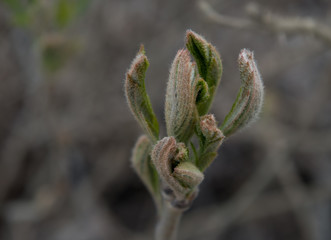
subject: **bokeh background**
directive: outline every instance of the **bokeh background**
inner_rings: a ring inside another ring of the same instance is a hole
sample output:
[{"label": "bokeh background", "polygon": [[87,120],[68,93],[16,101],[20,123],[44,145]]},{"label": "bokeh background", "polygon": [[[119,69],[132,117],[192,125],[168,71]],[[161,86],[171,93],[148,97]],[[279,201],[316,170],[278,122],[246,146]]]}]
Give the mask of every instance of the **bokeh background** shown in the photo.
[{"label": "bokeh background", "polygon": [[[253,6],[249,0],[209,0],[207,5],[195,0],[94,0],[1,0],[0,5],[0,240],[66,240],[153,239],[153,229],[157,220],[153,203],[148,193],[130,166],[131,149],[142,132],[126,105],[123,89],[125,73],[142,42],[150,62],[146,78],[147,90],[162,128],[161,135],[165,136],[163,108],[166,84],[170,65],[178,49],[183,48],[186,29],[193,29],[214,44],[221,53],[224,71],[220,87],[211,110],[220,123],[230,109],[240,85],[237,58],[240,49],[248,48],[254,51],[265,86],[265,104],[259,121],[225,141],[216,160],[207,171],[198,196],[192,207],[183,217],[178,239],[187,240],[215,239],[240,240],[331,240],[331,29],[331,2],[327,0],[257,0]],[[295,19],[299,24],[292,29],[277,28],[279,18],[290,24]],[[308,17],[313,23],[306,28],[301,26]],[[252,14],[252,9],[259,10],[258,16]]]}]

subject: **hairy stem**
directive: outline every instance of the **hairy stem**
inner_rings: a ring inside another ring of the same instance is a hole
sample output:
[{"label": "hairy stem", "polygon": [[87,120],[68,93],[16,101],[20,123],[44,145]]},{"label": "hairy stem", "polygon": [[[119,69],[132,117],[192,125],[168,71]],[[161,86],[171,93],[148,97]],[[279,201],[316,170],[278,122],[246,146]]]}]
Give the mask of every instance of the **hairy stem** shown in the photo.
[{"label": "hairy stem", "polygon": [[155,235],[155,239],[158,240],[176,240],[177,238],[177,232],[181,217],[184,210],[182,209],[176,208],[172,206],[169,202],[167,202],[164,207],[163,212],[160,219],[156,229]]}]

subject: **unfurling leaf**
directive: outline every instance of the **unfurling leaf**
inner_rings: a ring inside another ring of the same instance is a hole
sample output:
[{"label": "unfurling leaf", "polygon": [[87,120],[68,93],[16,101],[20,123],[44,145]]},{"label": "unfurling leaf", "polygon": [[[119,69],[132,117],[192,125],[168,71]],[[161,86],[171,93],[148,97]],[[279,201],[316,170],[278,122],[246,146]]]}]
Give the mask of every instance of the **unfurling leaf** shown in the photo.
[{"label": "unfurling leaf", "polygon": [[159,133],[159,128],[157,120],[152,108],[150,101],[145,89],[145,73],[148,67],[149,63],[144,53],[143,46],[141,48],[131,65],[131,66],[126,75],[125,88],[126,97],[130,108],[133,114],[143,129],[154,143],[157,141]]},{"label": "unfurling leaf", "polygon": [[157,142],[153,149],[151,154],[152,160],[157,171],[164,185],[168,185],[168,186],[173,192],[176,198],[183,199],[188,191],[176,180],[172,174],[173,170],[173,164],[175,164],[175,157],[177,153],[177,145],[176,141],[174,137],[165,137]]},{"label": "unfurling leaf", "polygon": [[208,86],[209,96],[205,101],[197,103],[198,112],[200,116],[206,114],[210,107],[216,90],[220,82],[221,77],[222,73],[222,65],[221,60],[219,54],[213,45],[208,42],[200,35],[190,30],[188,30],[186,34],[186,46],[193,56],[197,64],[200,76],[205,80]]},{"label": "unfurling leaf", "polygon": [[225,136],[229,136],[234,133],[238,130],[244,127],[256,119],[260,112],[263,104],[263,100],[264,92],[262,80],[259,72],[255,63],[253,53],[246,49],[244,49],[240,52],[238,60],[240,73],[240,76],[242,83],[240,90],[230,112],[226,116],[221,128]]},{"label": "unfurling leaf", "polygon": [[197,116],[195,103],[198,92],[197,89],[197,85],[199,81],[199,77],[196,71],[195,65],[190,60],[189,52],[186,50],[179,50],[172,65],[167,88],[165,104],[165,117],[168,136],[174,136],[177,141],[186,143],[193,134]]},{"label": "unfurling leaf", "polygon": [[144,183],[147,187],[149,191],[153,194],[157,193],[159,190],[159,183],[158,176],[153,164],[152,164],[150,155],[152,148],[152,144],[150,140],[146,135],[142,135],[137,141],[134,147],[131,162],[132,160],[132,165],[135,170]]},{"label": "unfurling leaf", "polygon": [[200,170],[203,171],[209,166],[216,157],[217,155],[217,151],[221,144],[222,144],[223,140],[225,137],[222,132],[217,126],[217,124],[214,115],[210,114],[208,115],[202,116],[200,119],[200,127],[201,135],[200,133],[201,148],[200,157],[198,158],[197,165]]},{"label": "unfurling leaf", "polygon": [[182,185],[192,189],[199,185],[202,181],[204,179],[204,175],[203,174],[193,163],[189,162],[180,162],[174,169],[173,175]]},{"label": "unfurling leaf", "polygon": [[176,202],[180,201],[185,199],[186,195],[192,191],[196,186],[200,184],[203,179],[203,175],[198,168],[188,161],[188,151],[183,143],[177,143],[174,137],[166,137],[161,140],[157,142],[152,151],[151,157],[157,171],[160,177],[163,184],[166,188],[171,190],[175,197]]}]

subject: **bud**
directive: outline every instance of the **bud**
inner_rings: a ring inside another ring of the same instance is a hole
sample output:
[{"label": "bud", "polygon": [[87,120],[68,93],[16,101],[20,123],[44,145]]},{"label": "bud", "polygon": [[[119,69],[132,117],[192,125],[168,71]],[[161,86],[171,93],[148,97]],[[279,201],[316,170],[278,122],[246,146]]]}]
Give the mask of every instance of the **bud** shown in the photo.
[{"label": "bud", "polygon": [[184,143],[177,143],[177,152],[175,158],[174,157],[175,162],[179,163],[185,161],[187,161],[189,157],[188,149],[186,147]]},{"label": "bud", "polygon": [[206,139],[211,140],[219,139],[220,138],[224,138],[224,136],[220,130],[218,129],[217,124],[215,118],[213,114],[207,114],[209,115],[202,116],[200,119],[200,128],[202,133]]},{"label": "bud", "polygon": [[208,86],[209,96],[206,101],[197,103],[198,112],[200,116],[207,113],[213,100],[214,94],[220,82],[221,77],[222,73],[222,65],[220,57],[218,52],[213,45],[208,42],[200,35],[190,30],[186,31],[186,46],[187,48],[193,56],[197,64],[200,76],[205,80]]},{"label": "bud", "polygon": [[157,141],[159,133],[159,128],[157,120],[152,108],[150,101],[145,89],[145,74],[149,64],[147,57],[145,56],[143,46],[141,48],[137,55],[133,61],[126,75],[125,88],[125,92],[128,104],[133,114],[143,129],[147,134],[153,142]]},{"label": "bud", "polygon": [[195,66],[190,60],[189,52],[186,50],[179,50],[175,58],[170,71],[170,75],[167,88],[165,104],[165,117],[168,136],[173,136],[180,142],[187,142],[194,132],[194,126],[196,122],[196,108],[195,103],[197,92],[197,85],[199,81],[199,77],[197,74]]},{"label": "bud", "polygon": [[263,103],[263,98],[264,92],[262,80],[260,74],[258,70],[255,62],[253,53],[246,49],[244,49],[240,52],[238,60],[240,73],[240,76],[242,83],[240,90],[230,112],[226,116],[221,128],[225,135],[229,136],[238,130],[249,124],[255,120],[259,114],[261,110]]},{"label": "bud", "polygon": [[157,142],[153,149],[151,154],[152,160],[159,175],[165,187],[168,191],[171,190],[175,197],[175,200],[178,201],[184,200],[188,193],[192,192],[195,187],[200,184],[203,179],[203,175],[198,168],[188,161],[188,151],[183,143],[176,143],[175,137],[166,137],[161,140]]},{"label": "bud", "polygon": [[209,166],[216,157],[217,155],[217,151],[221,144],[222,144],[223,140],[225,137],[222,132],[217,126],[217,124],[214,115],[210,114],[208,115],[202,116],[200,119],[200,132],[201,130],[200,138],[202,138],[202,146],[200,156],[198,159],[197,165],[200,170],[203,171]]}]

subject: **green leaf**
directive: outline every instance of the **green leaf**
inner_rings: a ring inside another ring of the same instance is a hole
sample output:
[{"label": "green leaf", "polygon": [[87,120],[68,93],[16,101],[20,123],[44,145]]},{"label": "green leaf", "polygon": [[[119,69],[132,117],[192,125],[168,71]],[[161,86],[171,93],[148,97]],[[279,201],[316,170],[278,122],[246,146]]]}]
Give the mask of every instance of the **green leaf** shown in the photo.
[{"label": "green leaf", "polygon": [[205,101],[209,99],[210,95],[209,94],[209,89],[207,84],[201,77],[198,81],[196,89],[196,105],[199,106],[199,105],[204,103]]},{"label": "green leaf", "polygon": [[152,143],[146,135],[142,135],[137,141],[133,150],[131,161],[133,167],[140,178],[146,186],[149,191],[154,199],[155,202],[158,208],[160,208],[161,201],[160,190],[159,178],[157,172],[152,164],[150,155],[152,148]]},{"label": "green leaf", "polygon": [[193,163],[189,162],[180,162],[174,169],[173,175],[176,179],[178,181],[182,184],[181,185],[187,188],[193,189],[199,185],[202,181],[204,179],[204,175],[203,174]]},{"label": "green leaf", "polygon": [[205,80],[208,86],[209,97],[205,101],[197,103],[198,112],[200,116],[205,115],[208,111],[211,105],[216,90],[220,82],[221,77],[222,73],[222,65],[220,57],[218,52],[213,45],[206,41],[203,37],[196,33],[190,30],[188,30],[186,34],[186,46],[193,56],[197,64],[200,76]]},{"label": "green leaf", "polygon": [[125,91],[128,104],[133,114],[143,129],[154,143],[157,141],[159,134],[159,125],[153,110],[148,96],[146,92],[145,85],[145,74],[148,67],[149,63],[146,56],[145,57],[143,45],[135,58],[132,63],[131,66],[126,75],[125,87]]},{"label": "green leaf", "polygon": [[241,81],[242,83],[239,92],[233,105],[230,111],[225,118],[225,119],[220,128],[226,136],[229,136],[237,131],[242,128],[248,125],[255,120],[258,116],[261,110],[263,103],[263,98],[264,94],[263,83],[256,65],[254,58],[253,53],[246,49],[243,49],[240,53],[238,58],[240,74]]},{"label": "green leaf", "polygon": [[221,131],[217,126],[215,118],[211,113],[200,118],[200,122],[198,132],[198,136],[200,139],[200,143],[199,156],[196,163],[197,167],[203,172],[213,161],[217,157],[217,152],[223,141],[225,137]]}]

